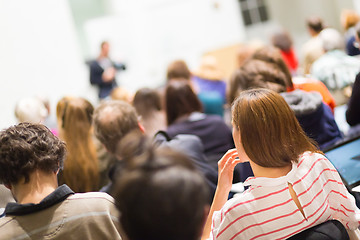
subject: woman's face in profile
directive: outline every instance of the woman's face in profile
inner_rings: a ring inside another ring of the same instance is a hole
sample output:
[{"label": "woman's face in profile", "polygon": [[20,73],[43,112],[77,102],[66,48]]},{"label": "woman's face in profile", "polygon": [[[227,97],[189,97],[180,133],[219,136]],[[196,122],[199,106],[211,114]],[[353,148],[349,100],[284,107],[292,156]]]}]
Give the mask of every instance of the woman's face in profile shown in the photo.
[{"label": "woman's face in profile", "polygon": [[233,125],[233,129],[232,132],[233,138],[235,145],[236,148],[238,153],[239,158],[241,161],[242,162],[248,162],[250,160],[245,151],[242,144],[240,130],[239,128]]}]

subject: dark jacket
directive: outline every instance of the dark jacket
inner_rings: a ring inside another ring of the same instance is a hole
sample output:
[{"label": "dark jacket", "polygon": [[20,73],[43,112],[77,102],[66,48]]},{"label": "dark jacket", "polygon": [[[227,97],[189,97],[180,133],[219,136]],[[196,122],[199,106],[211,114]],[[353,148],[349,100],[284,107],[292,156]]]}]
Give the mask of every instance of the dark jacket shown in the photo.
[{"label": "dark jacket", "polygon": [[327,105],[322,102],[322,98],[320,94],[316,92],[305,92],[301,90],[296,90],[292,92],[282,93],[281,94],[294,112],[301,126],[307,135],[309,137],[316,141],[320,149],[322,150],[329,147],[333,145],[337,142],[342,139],[341,133],[336,123],[333,115],[331,109]]}]

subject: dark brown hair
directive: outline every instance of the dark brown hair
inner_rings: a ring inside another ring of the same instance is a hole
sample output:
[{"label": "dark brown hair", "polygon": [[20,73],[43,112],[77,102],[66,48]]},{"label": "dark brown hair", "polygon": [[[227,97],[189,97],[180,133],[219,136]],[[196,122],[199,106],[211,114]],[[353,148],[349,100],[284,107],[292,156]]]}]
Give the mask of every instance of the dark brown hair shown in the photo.
[{"label": "dark brown hair", "polygon": [[262,48],[258,50],[253,54],[252,59],[255,59],[263,61],[274,64],[285,74],[286,80],[286,87],[293,89],[292,75],[291,74],[286,63],[284,61],[280,51],[276,48],[271,46],[267,46]]},{"label": "dark brown hair", "polygon": [[166,87],[165,96],[165,105],[167,121],[167,124],[170,125],[177,119],[182,116],[189,114],[193,112],[202,112],[202,106],[200,101],[196,95],[187,81],[178,81],[170,81]]},{"label": "dark brown hair", "polygon": [[116,150],[116,147],[120,140],[127,134],[133,130],[139,130],[138,119],[136,112],[133,106],[123,101],[117,100],[109,100],[101,103],[95,110],[93,118],[94,124],[94,131],[96,136],[99,140],[106,148],[109,152],[114,154]]},{"label": "dark brown hair", "polygon": [[297,120],[293,112],[281,95],[273,91],[266,89],[253,89],[251,90],[243,91],[233,104],[232,109],[232,116],[233,126],[237,128],[240,132],[241,142],[248,157],[255,163],[263,167],[282,167],[287,166],[293,162],[297,162],[299,155],[306,151],[317,152],[318,151],[313,141],[307,137]]},{"label": "dark brown hair", "polygon": [[306,22],[307,26],[314,31],[314,32],[319,33],[323,30],[324,27],[322,19],[318,17],[314,16],[310,17],[306,20]]},{"label": "dark brown hair", "polygon": [[185,61],[181,60],[176,60],[174,61],[168,65],[167,72],[167,79],[168,81],[174,78],[181,78],[190,79],[191,77],[191,73]]},{"label": "dark brown hair", "polygon": [[17,184],[20,180],[24,179],[24,183],[29,182],[29,175],[36,170],[40,170],[47,173],[56,172],[63,164],[66,152],[65,143],[60,140],[55,136],[51,132],[48,128],[41,124],[22,123],[10,127],[0,132],[0,183],[11,184]]},{"label": "dark brown hair", "polygon": [[282,92],[286,91],[286,87],[287,77],[283,71],[275,64],[255,59],[251,59],[234,73],[229,83],[228,98],[228,102],[231,104],[240,93],[241,92],[253,88],[265,88],[273,90],[277,92]]},{"label": "dark brown hair", "polygon": [[271,40],[273,45],[281,50],[286,52],[291,50],[293,43],[289,33],[288,32],[284,30],[281,30],[273,34]]},{"label": "dark brown hair", "polygon": [[120,222],[127,236],[132,240],[154,239],[159,240],[166,240],[170,239],[175,240],[195,240],[199,238],[204,221],[204,211],[209,195],[207,187],[203,177],[195,168],[188,158],[184,155],[168,148],[158,148],[154,146],[142,136],[136,135],[128,135],[121,142],[118,155],[122,156],[126,167],[118,179],[115,189],[115,197],[118,209],[121,213]]},{"label": "dark brown hair", "polygon": [[59,137],[67,143],[68,155],[66,160],[64,163],[64,168],[59,177],[60,183],[65,183],[76,192],[86,192],[99,190],[99,167],[95,144],[93,140],[92,117],[94,110],[94,108],[90,102],[83,98],[77,97],[64,97],[57,103],[57,114],[59,129]]}]

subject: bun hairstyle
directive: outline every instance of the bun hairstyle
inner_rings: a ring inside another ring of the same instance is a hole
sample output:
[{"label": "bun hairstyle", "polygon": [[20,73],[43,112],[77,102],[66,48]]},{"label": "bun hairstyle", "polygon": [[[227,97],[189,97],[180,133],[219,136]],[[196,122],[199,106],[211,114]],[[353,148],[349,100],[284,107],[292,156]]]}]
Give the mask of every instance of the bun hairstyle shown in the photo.
[{"label": "bun hairstyle", "polygon": [[145,137],[137,132],[134,132],[126,136],[121,142],[118,147],[117,155],[120,161],[124,161],[125,169],[121,172],[121,176],[117,179],[115,188],[114,189],[117,206],[121,213],[120,220],[124,230],[131,240],[150,239],[182,239],[197,240],[200,234],[204,218],[204,209],[207,204],[208,194],[208,189],[202,175],[197,171],[188,158],[184,155],[168,148],[155,146],[148,141]]}]

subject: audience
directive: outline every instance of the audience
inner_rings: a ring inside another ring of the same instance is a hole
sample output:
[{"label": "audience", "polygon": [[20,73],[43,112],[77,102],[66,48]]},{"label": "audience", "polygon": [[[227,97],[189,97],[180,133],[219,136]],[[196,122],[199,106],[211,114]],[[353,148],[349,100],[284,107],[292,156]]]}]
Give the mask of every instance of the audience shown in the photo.
[{"label": "audience", "polygon": [[306,92],[301,90],[297,90],[290,92],[286,92],[287,75],[282,68],[270,62],[266,62],[255,59],[250,61],[237,71],[234,75],[230,84],[231,88],[229,92],[229,99],[231,104],[242,91],[253,88],[266,88],[282,94],[285,99],[295,114],[307,136],[315,140],[321,149],[324,149],[333,145],[342,139],[341,133],[334,119],[333,113],[329,107],[322,102],[322,98],[320,94],[316,92]]},{"label": "audience", "polygon": [[104,193],[90,193],[76,194],[66,185],[58,186],[57,175],[63,164],[66,152],[65,144],[50,132],[44,125],[27,123],[19,124],[0,131],[0,183],[4,183],[11,191],[17,203],[8,203],[5,210],[4,217],[0,218],[0,239],[109,239],[120,239],[118,219],[119,215],[115,207],[114,200],[108,195]]},{"label": "audience", "polygon": [[344,39],[337,30],[330,28],[326,28],[319,33],[319,38],[322,40],[323,48],[325,52],[322,56],[313,63],[311,70],[311,74],[317,79],[323,82],[329,90],[335,99],[337,105],[341,105],[347,102],[351,92],[351,87],[360,68],[360,60],[347,55],[343,50],[344,46]]},{"label": "audience", "polygon": [[[135,131],[142,133],[146,131],[143,126],[139,122],[135,109],[130,105],[125,102],[119,101],[107,101],[100,104],[96,109],[94,115],[94,120],[95,134],[109,152],[115,155],[117,144],[128,134]],[[168,136],[166,132],[162,131],[155,135],[153,141],[160,147],[169,147],[175,150],[185,153],[190,159],[196,168],[205,176],[208,187],[212,197],[208,199],[210,203],[216,187],[217,179],[217,173],[209,164],[207,159],[204,154],[204,148],[200,139],[196,136],[183,134],[177,135],[172,138]],[[112,182],[102,190],[113,194],[113,183],[115,180],[116,176],[121,175],[124,168],[124,161],[118,161],[111,171],[109,176]]]},{"label": "audience", "polygon": [[[355,230],[359,226],[360,210],[356,207],[354,198],[346,189],[338,173],[329,161],[317,149],[312,140],[307,137],[297,121],[293,112],[285,101],[279,94],[267,89],[255,89],[242,92],[232,105],[233,124],[233,136],[236,148],[228,151],[219,162],[219,176],[217,189],[204,230],[202,239],[253,239],[262,237],[268,239],[285,239],[306,229],[331,219],[337,219],[350,230]],[[237,163],[249,161],[254,173],[255,177],[248,178],[244,184],[251,187],[243,193],[227,202],[227,196],[230,190],[232,181],[232,172]]]},{"label": "audience", "polygon": [[122,141],[117,153],[124,158],[127,166],[123,173],[118,180],[115,189],[115,196],[118,208],[121,213],[119,220],[129,240],[196,240],[200,238],[205,220],[209,209],[208,198],[209,193],[204,178],[198,172],[187,156],[167,148],[158,148],[146,141],[142,137],[130,135]]},{"label": "audience", "polygon": [[[102,42],[99,57],[90,63],[90,83],[98,86],[101,102],[96,108],[86,99],[79,97],[64,97],[58,102],[56,111],[58,130],[49,121],[49,102],[37,97],[19,99],[15,109],[15,115],[19,123],[0,132],[0,239],[122,239],[135,240],[190,239],[307,239],[312,231],[321,232],[324,227],[332,230],[326,233],[336,239],[347,236],[346,229],[352,234],[359,227],[360,211],[355,204],[354,198],[345,188],[338,173],[321,151],[338,143],[343,137],[334,119],[335,106],[348,102],[346,119],[351,127],[347,137],[358,136],[360,132],[360,79],[360,60],[351,56],[360,54],[360,17],[354,10],[344,10],[341,15],[341,22],[345,30],[345,40],[336,29],[326,28],[319,17],[309,17],[306,22],[311,39],[304,44],[302,50],[305,77],[298,75],[298,63],[290,34],[283,29],[271,37],[272,46],[251,43],[242,45],[237,54],[237,69],[230,80],[226,81],[215,57],[207,54],[203,55],[199,68],[191,72],[184,60],[175,60],[167,66],[166,86],[156,90],[146,87],[138,89],[134,96],[123,87],[118,87],[115,78],[117,70],[124,70],[125,66],[112,61],[109,56],[109,42]],[[244,181],[246,191],[233,198],[232,183]]]},{"label": "audience", "polygon": [[96,152],[96,148],[93,140],[92,129],[92,116],[94,108],[90,102],[80,97],[64,97],[57,103],[57,117],[58,121],[59,137],[66,143],[68,152],[67,158],[64,162],[64,167],[59,176],[59,182],[67,184],[72,189],[76,192],[82,192],[97,191],[99,188],[99,165]]}]

